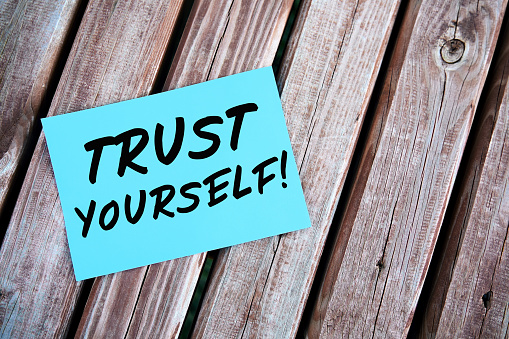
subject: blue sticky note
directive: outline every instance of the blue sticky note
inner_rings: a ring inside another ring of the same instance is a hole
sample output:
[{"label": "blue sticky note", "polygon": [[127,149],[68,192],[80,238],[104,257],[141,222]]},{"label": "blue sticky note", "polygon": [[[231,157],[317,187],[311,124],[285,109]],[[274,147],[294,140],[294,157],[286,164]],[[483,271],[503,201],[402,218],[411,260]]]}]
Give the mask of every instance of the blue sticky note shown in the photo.
[{"label": "blue sticky note", "polygon": [[71,256],[77,281],[85,279],[216,249],[310,227],[310,222],[272,69],[267,67],[145,97],[43,119],[43,126],[54,170],[64,216]]}]

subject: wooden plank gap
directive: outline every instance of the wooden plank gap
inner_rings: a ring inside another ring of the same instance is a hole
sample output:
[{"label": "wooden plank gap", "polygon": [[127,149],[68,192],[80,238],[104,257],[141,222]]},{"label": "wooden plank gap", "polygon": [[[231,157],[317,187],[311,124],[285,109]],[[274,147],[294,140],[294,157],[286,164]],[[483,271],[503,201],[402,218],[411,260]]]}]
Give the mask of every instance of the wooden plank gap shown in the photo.
[{"label": "wooden plank gap", "polygon": [[[136,300],[134,303],[133,309],[136,309],[138,305],[140,299],[141,293],[141,288],[144,284],[146,280],[148,272],[148,269],[146,269],[144,273],[144,275],[140,285],[140,289],[138,291],[137,295]],[[132,321],[134,316],[134,312],[132,312],[129,318],[127,329],[124,335],[124,339],[127,338],[127,334],[129,333],[129,329],[131,328]]]},{"label": "wooden plank gap", "polygon": [[210,275],[214,268],[214,263],[217,256],[218,250],[213,250],[215,251],[208,252],[204,263],[194,292],[186,315],[184,319],[183,325],[178,339],[185,339],[190,338],[190,334],[191,334],[196,323],[198,311],[200,308],[204,298],[205,292],[208,286]]},{"label": "wooden plank gap", "polygon": [[174,31],[171,37],[166,51],[161,63],[161,65],[156,76],[154,84],[150,94],[154,94],[159,93],[164,91],[163,87],[172,64],[178,47],[180,43],[195,0],[184,0],[183,2],[181,11],[177,19],[175,26]]},{"label": "wooden plank gap", "polygon": [[73,314],[72,315],[68,325],[68,329],[66,335],[63,337],[70,338],[74,338],[76,335],[82,315],[86,306],[87,301],[91,291],[93,285],[94,279],[88,279],[83,282],[79,296],[77,299]]},{"label": "wooden plank gap", "polygon": [[[286,23],[274,60],[272,64],[273,70],[275,74],[278,74],[280,70],[283,58],[284,53],[287,47],[289,42],[290,34],[292,32],[295,25],[295,21],[299,12],[301,8],[300,3],[301,5],[301,0],[295,0],[290,11],[289,16]],[[282,85],[278,84],[278,88],[281,95]]]}]

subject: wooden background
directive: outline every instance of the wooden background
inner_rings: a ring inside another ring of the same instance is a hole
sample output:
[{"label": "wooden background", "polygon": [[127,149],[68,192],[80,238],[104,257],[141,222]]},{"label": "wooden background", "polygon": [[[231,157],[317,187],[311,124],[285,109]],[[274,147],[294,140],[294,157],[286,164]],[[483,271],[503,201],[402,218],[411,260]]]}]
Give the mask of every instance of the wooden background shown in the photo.
[{"label": "wooden background", "polygon": [[[240,337],[297,338],[509,338],[509,61],[509,23],[504,18],[508,0],[84,0],[0,0],[0,274],[0,338],[94,337],[99,338],[236,338]],[[62,212],[40,118],[126,100],[270,65],[274,70],[313,228],[79,282],[75,281],[66,238]]]}]

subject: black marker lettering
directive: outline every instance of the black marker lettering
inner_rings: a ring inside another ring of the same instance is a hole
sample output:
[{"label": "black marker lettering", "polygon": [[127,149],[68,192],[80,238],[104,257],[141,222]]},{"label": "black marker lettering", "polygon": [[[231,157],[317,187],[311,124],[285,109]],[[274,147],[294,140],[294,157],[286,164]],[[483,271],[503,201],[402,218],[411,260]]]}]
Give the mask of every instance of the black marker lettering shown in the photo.
[{"label": "black marker lettering", "polygon": [[[156,201],[154,207],[153,217],[156,221],[158,219],[159,213],[161,213],[169,217],[173,218],[175,214],[172,212],[166,210],[165,207],[173,198],[175,195],[175,190],[174,186],[170,185],[163,185],[154,189],[149,193],[151,197],[156,196]],[[164,191],[169,191],[165,198],[163,200],[162,195]]]},{"label": "black marker lettering", "polygon": [[[122,143],[121,155],[120,156],[118,171],[118,175],[122,178],[125,173],[126,168],[129,167],[135,171],[143,174],[147,174],[147,168],[139,165],[133,162],[133,161],[143,150],[146,146],[149,140],[149,137],[147,131],[141,128],[135,128],[119,134],[115,139],[117,145],[118,144]],[[136,136],[141,136],[140,140],[134,148],[130,150],[131,139]]]},{"label": "black marker lettering", "polygon": [[255,167],[252,171],[253,175],[254,174],[258,173],[258,190],[260,194],[263,194],[263,187],[269,182],[273,179],[275,178],[275,174],[271,174],[265,177],[264,175],[264,171],[265,167],[277,161],[277,157],[272,157],[262,162],[256,166]]},{"label": "black marker lettering", "polygon": [[239,199],[244,196],[252,192],[252,191],[251,187],[247,187],[243,189],[240,189],[240,184],[242,173],[242,167],[239,165],[237,165],[236,168],[234,181],[233,192],[233,196],[237,199]]},{"label": "black marker lettering", "polygon": [[138,205],[138,207],[134,216],[132,216],[131,205],[131,196],[128,194],[126,194],[125,203],[125,213],[127,221],[131,223],[132,224],[136,224],[140,219],[144,211],[146,200],[146,194],[145,190],[140,190],[140,199]]},{"label": "black marker lettering", "polygon": [[93,155],[90,169],[89,174],[89,179],[90,183],[94,184],[96,182],[96,178],[99,164],[101,156],[104,146],[113,145],[115,144],[115,138],[111,136],[107,136],[90,141],[85,144],[84,147],[87,152],[94,151]]},{"label": "black marker lettering", "polygon": [[229,181],[225,181],[216,186],[215,180],[221,176],[231,172],[231,168],[225,168],[212,174],[203,180],[204,185],[209,185],[209,191],[210,199],[208,203],[209,207],[211,207],[225,200],[228,194],[224,193],[218,197],[215,196],[216,193],[228,186]]},{"label": "black marker lettering", "polygon": [[91,224],[96,205],[96,202],[93,200],[91,200],[87,214],[86,218],[83,213],[76,207],[75,206],[75,210],[78,216],[84,223],[82,234],[83,238],[86,238]]},{"label": "black marker lettering", "polygon": [[218,149],[220,145],[220,138],[217,134],[201,130],[205,127],[212,124],[223,124],[223,119],[218,116],[208,116],[197,121],[194,125],[193,130],[198,137],[212,141],[212,145],[205,150],[196,152],[192,151],[189,151],[189,157],[192,159],[204,159],[213,155]]},{"label": "black marker lettering", "polygon": [[239,105],[231,108],[226,111],[226,116],[229,118],[235,117],[231,138],[230,145],[232,150],[235,151],[238,146],[238,141],[242,124],[244,117],[245,113],[257,111],[259,107],[254,103],[247,103],[245,104]]},{"label": "black marker lettering", "polygon": [[196,209],[199,204],[199,196],[195,194],[191,193],[187,191],[193,188],[201,188],[202,186],[200,183],[196,182],[191,182],[182,186],[180,190],[182,197],[193,200],[192,204],[185,208],[177,207],[177,212],[182,213],[187,213],[191,212]]},{"label": "black marker lettering", "polygon": [[[116,201],[112,199],[109,203],[105,205],[101,211],[99,219],[99,224],[103,230],[108,231],[106,230],[111,230],[115,225],[118,220],[119,216],[119,207]],[[110,209],[112,209],[113,207],[113,215],[111,220],[106,224],[105,222],[105,218]]]},{"label": "black marker lettering", "polygon": [[168,165],[173,162],[180,151],[182,146],[185,126],[184,122],[184,118],[180,117],[176,117],[176,127],[174,140],[172,145],[167,155],[164,155],[163,146],[163,134],[164,126],[158,123],[157,123],[155,131],[155,140],[154,138],[156,156],[161,163]]}]

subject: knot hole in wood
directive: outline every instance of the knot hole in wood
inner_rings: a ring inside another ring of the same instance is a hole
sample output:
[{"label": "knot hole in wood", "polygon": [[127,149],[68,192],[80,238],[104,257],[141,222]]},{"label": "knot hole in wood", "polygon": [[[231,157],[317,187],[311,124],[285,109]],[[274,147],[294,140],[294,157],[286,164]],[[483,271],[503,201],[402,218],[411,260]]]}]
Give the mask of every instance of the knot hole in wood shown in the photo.
[{"label": "knot hole in wood", "polygon": [[465,47],[464,42],[458,39],[451,39],[446,42],[441,48],[441,56],[443,61],[449,64],[453,64],[461,60],[464,53]]},{"label": "knot hole in wood", "polygon": [[490,290],[482,296],[482,300],[485,308],[488,310],[491,308],[491,300],[493,296],[493,292]]}]

